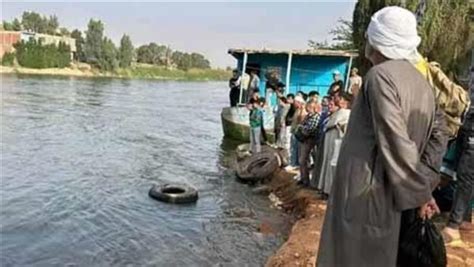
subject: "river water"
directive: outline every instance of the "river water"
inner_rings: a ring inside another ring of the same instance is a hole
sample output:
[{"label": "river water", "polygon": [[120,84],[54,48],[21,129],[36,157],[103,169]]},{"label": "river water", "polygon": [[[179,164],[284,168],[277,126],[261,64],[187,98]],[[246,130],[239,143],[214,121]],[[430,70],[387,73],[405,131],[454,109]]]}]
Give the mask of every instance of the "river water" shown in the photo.
[{"label": "river water", "polygon": [[[236,144],[222,138],[219,110],[228,103],[226,83],[198,83],[38,77],[26,76],[2,76],[1,130],[2,134],[0,232],[0,266],[261,266],[283,241],[283,237],[277,233],[288,226],[288,218],[273,208],[267,198],[254,194],[247,185],[237,183],[228,165]],[[148,191],[152,185],[168,182],[188,183],[199,190],[200,198],[196,204],[178,205],[162,203],[148,197]],[[276,234],[262,234],[258,230],[262,223],[275,230]]]}]

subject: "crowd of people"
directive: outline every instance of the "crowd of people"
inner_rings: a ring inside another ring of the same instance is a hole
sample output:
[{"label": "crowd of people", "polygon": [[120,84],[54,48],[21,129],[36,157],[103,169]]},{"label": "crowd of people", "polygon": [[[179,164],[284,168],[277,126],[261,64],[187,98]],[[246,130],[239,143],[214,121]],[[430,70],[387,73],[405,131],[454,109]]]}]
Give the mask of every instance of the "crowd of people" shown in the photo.
[{"label": "crowd of people", "polygon": [[[307,94],[299,91],[294,98],[290,93],[286,98],[280,97],[280,103],[275,121],[280,123],[275,123],[277,146],[289,150],[289,165],[285,168],[290,171],[299,170],[299,174],[296,178],[299,184],[305,187],[310,187],[329,195],[329,190],[324,191],[325,188],[329,188],[332,180],[330,175],[335,167],[342,139],[344,135],[349,118],[353,95],[343,90],[344,86],[340,81],[340,73],[334,72],[334,81],[329,90],[329,94],[321,99],[318,91],[312,91]],[[281,123],[281,116],[285,117],[285,124]]]},{"label": "crowd of people", "polygon": [[[362,82],[357,69],[352,69],[347,92],[339,72],[333,72],[334,81],[328,91],[328,95],[321,98],[318,92],[289,94],[284,97],[281,83],[266,86],[267,95],[274,92],[278,98],[278,106],[275,113],[275,146],[289,150],[289,170],[299,170],[298,184],[317,190],[322,198],[329,200],[319,247],[317,266],[397,266],[399,239],[407,229],[408,218],[418,217],[425,220],[440,212],[432,193],[439,185],[442,160],[448,146],[447,114],[439,106],[433,94],[433,86],[428,80],[426,62],[416,49],[422,40],[417,33],[415,16],[408,10],[398,7],[387,7],[374,14],[368,27],[365,56],[373,65]],[[474,98],[473,67],[469,85],[471,106],[463,118],[463,123],[454,142],[457,146],[457,186],[448,223],[442,232],[446,243],[461,240],[460,230],[473,230],[471,219],[474,188]],[[249,99],[252,151],[256,153],[260,152],[260,135],[263,123],[262,108],[267,101],[256,93]]]},{"label": "crowd of people", "polygon": [[254,69],[250,70],[250,75],[246,73],[240,74],[239,70],[233,69],[232,76],[229,81],[229,86],[230,90],[229,94],[230,104],[231,107],[236,107],[242,100],[244,103],[248,103],[253,98],[255,93],[259,93],[259,89],[260,79],[257,70]]},{"label": "crowd of people", "polygon": [[[284,95],[285,84],[281,82],[278,76],[271,72],[266,75],[267,80],[265,87],[265,97],[260,97],[260,91],[258,87],[260,83],[256,70],[251,70],[250,79],[242,78],[246,75],[240,75],[238,70],[234,70],[234,74],[229,82],[231,90],[230,92],[231,106],[236,105],[242,89],[242,96],[247,102],[247,107],[250,111],[249,119],[251,151],[258,154],[261,150],[261,143],[269,143],[264,128],[264,108],[271,98],[276,95],[278,102],[274,112],[274,130],[275,142],[272,146],[287,150],[289,157],[289,165],[286,170],[299,170],[300,174],[297,178],[300,185],[313,188],[321,192],[325,197],[329,196],[334,171],[342,141],[349,120],[351,104],[362,85],[362,80],[355,67],[351,72],[350,85],[346,93],[341,74],[338,70],[333,72],[333,82],[328,89],[328,95],[321,98],[318,91],[311,91],[307,94],[301,91],[291,94]],[[246,81],[245,85],[239,84]]]}]

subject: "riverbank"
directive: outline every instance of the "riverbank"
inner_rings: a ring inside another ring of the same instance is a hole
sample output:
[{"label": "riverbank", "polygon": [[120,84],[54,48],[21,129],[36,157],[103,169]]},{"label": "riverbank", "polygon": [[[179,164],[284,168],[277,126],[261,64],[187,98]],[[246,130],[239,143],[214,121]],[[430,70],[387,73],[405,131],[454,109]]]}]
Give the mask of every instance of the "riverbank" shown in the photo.
[{"label": "riverbank", "polygon": [[17,66],[14,67],[0,66],[0,74],[17,74],[34,75],[57,76],[86,77],[99,77],[129,79],[154,79],[159,80],[192,81],[220,81],[225,80],[232,74],[226,70],[216,69],[191,69],[186,71],[175,69],[168,69],[161,67],[145,65],[139,65],[134,67],[126,69],[119,69],[114,72],[101,72],[95,69],[87,68],[79,68],[74,66],[70,68],[57,68],[39,69],[25,68]]},{"label": "riverbank", "polygon": [[270,257],[265,265],[267,267],[301,266],[306,267],[315,266],[316,260],[316,254],[318,247],[326,205],[324,201],[317,199],[313,191],[299,188],[293,179],[294,174],[283,171],[278,171],[274,176],[269,184],[271,190],[281,201],[281,206],[285,212],[289,212],[293,214],[296,220],[292,227],[287,240],[274,255]]},{"label": "riverbank", "polygon": [[[282,204],[280,205],[286,212],[290,212],[295,215],[296,220],[288,236],[287,240],[274,255],[267,260],[266,267],[301,266],[306,267],[315,266],[317,252],[319,248],[319,243],[326,207],[326,201],[317,199],[315,192],[311,190],[303,189],[297,186],[293,179],[294,174],[283,171],[277,171],[269,184],[270,191],[278,197]],[[447,248],[448,267],[463,267],[474,266],[474,246],[467,248]],[[463,239],[471,244],[474,244],[474,233],[463,233]]]}]

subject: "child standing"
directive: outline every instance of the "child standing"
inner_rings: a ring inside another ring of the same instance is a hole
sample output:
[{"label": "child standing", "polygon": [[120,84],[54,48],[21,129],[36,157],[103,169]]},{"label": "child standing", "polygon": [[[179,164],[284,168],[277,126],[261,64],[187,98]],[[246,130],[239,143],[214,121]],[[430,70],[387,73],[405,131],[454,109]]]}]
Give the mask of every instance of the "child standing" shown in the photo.
[{"label": "child standing", "polygon": [[248,105],[248,107],[250,110],[249,120],[250,124],[250,139],[251,149],[253,154],[260,153],[261,149],[260,139],[261,137],[261,128],[263,125],[263,113],[261,109],[260,104],[259,102],[252,99],[251,99]]}]

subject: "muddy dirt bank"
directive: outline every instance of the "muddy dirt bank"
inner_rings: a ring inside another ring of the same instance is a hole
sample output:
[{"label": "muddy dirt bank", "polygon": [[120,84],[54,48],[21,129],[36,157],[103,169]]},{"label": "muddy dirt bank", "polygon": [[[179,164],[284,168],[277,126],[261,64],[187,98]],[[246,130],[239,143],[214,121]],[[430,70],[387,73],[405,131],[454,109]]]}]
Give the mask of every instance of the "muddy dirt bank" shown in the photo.
[{"label": "muddy dirt bank", "polygon": [[[297,186],[292,178],[293,174],[282,171],[277,172],[269,183],[270,190],[280,199],[283,210],[293,213],[296,218],[296,220],[288,236],[287,240],[275,254],[269,258],[265,266],[270,267],[304,266],[307,267],[315,265],[320,236],[326,208],[326,202],[318,199],[315,192],[311,190],[301,189]],[[474,266],[474,245],[466,248],[447,248],[448,256],[448,267],[465,267]],[[463,233],[463,240],[467,241],[472,244],[474,244],[474,233]]]}]

